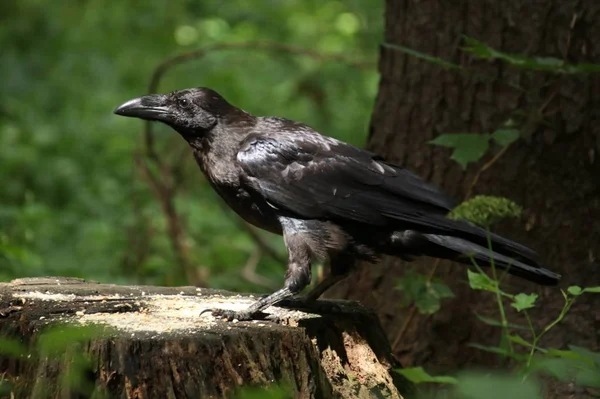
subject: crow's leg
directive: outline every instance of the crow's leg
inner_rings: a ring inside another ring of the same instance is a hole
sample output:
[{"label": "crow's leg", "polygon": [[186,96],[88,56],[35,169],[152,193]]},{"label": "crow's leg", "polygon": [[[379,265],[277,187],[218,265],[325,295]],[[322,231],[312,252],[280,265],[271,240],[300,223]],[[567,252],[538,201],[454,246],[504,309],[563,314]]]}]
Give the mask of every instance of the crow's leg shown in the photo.
[{"label": "crow's leg", "polygon": [[339,254],[334,255],[330,255],[330,273],[315,287],[305,295],[298,297],[285,300],[279,305],[291,308],[310,308],[316,302],[318,298],[330,288],[347,277],[349,273],[353,268],[355,264],[355,261],[352,257]]},{"label": "crow's leg", "polygon": [[315,301],[324,293],[330,288],[339,282],[347,277],[347,274],[341,275],[329,274],[315,287],[307,293],[307,294],[300,298],[306,303],[311,303]]},{"label": "crow's leg", "polygon": [[260,312],[266,308],[292,296],[300,292],[310,283],[311,277],[311,256],[310,249],[303,237],[302,233],[294,229],[286,229],[284,224],[284,239],[288,252],[288,267],[284,287],[273,293],[256,301],[245,310],[241,311],[237,311],[225,309],[208,309],[200,313],[210,312],[216,317],[223,318],[227,320],[250,320],[256,317]]},{"label": "crow's leg", "polygon": [[314,288],[303,297],[304,301],[308,303],[316,301],[320,296],[330,288],[347,277],[352,269],[354,268],[356,262],[354,258],[348,255],[342,253],[330,254],[330,273]]}]

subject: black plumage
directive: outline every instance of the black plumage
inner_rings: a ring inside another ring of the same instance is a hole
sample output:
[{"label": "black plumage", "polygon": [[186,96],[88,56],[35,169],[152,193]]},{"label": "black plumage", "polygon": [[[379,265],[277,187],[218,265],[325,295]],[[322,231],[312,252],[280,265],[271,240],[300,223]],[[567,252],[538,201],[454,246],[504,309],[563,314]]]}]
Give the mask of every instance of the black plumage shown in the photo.
[{"label": "black plumage", "polygon": [[[213,310],[213,314],[228,318],[249,319],[266,307],[298,293],[309,284],[311,276],[310,267],[312,258],[329,258],[331,274],[307,296],[305,300],[313,300],[350,271],[357,260],[375,261],[383,254],[399,256],[405,259],[423,255],[470,263],[470,255],[483,267],[491,262],[486,230],[463,221],[450,220],[445,216],[455,205],[454,201],[439,189],[404,168],[386,162],[378,156],[330,137],[323,136],[304,124],[277,117],[256,117],[231,105],[217,93],[207,88],[194,88],[161,95],[149,95],[129,101],[116,109],[115,114],[163,122],[179,132],[191,147],[196,161],[212,186],[231,208],[249,223],[274,233],[283,235],[289,256],[285,287],[258,301],[245,311]],[[495,265],[513,274],[541,284],[555,284],[561,276],[539,266],[534,251],[492,233],[491,240]]]}]

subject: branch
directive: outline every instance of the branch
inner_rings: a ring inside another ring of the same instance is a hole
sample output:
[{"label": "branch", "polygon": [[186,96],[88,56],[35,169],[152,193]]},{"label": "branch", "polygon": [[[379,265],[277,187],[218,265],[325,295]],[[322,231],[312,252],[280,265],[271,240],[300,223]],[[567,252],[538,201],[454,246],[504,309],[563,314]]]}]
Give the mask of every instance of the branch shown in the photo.
[{"label": "branch", "polygon": [[[283,265],[287,264],[287,260],[280,255],[277,251],[273,249],[253,227],[238,217],[235,217],[231,219],[238,225],[240,229],[244,230],[252,239],[260,250],[265,254],[270,257],[277,262]],[[223,211],[227,216],[231,216],[231,212],[229,210],[222,201],[219,201],[220,206],[222,207]]]},{"label": "branch", "polygon": [[[416,312],[416,305],[412,304],[414,305],[410,308],[409,314],[393,341],[391,346],[393,351],[396,351],[396,346],[400,343],[413,319]],[[435,261],[426,281],[427,284],[429,284],[434,276],[438,266],[441,260],[438,257]]]},{"label": "branch", "polygon": [[480,178],[481,174],[493,166],[507,151],[510,148],[511,144],[505,146],[489,161],[479,169],[473,179],[465,196],[465,201],[471,197],[472,193]]},{"label": "branch", "polygon": [[261,250],[258,248],[253,251],[248,260],[246,264],[242,270],[242,277],[249,282],[262,287],[271,291],[275,290],[279,287],[277,283],[267,278],[256,273],[256,268],[262,256]]},{"label": "branch", "polygon": [[[357,61],[340,54],[328,54],[322,53],[309,49],[281,43],[264,41],[252,41],[254,42],[234,43],[225,43],[217,44],[201,49],[195,50],[177,55],[167,59],[160,63],[153,72],[149,87],[149,93],[155,93],[164,74],[173,67],[186,62],[200,58],[211,52],[227,50],[259,50],[306,56],[321,61],[337,62],[342,63],[357,69],[370,69],[375,67],[375,63],[368,61]],[[153,149],[152,127],[151,122],[147,122],[145,128],[145,137],[148,154],[154,158],[158,158]]]},{"label": "branch", "polygon": [[206,286],[205,282],[200,273],[197,273],[189,258],[189,249],[184,238],[184,230],[174,206],[174,193],[167,185],[163,183],[152,173],[142,158],[139,155],[135,157],[136,165],[141,170],[142,174],[147,180],[155,196],[159,201],[162,210],[167,222],[167,229],[175,257],[189,283],[198,286]]},{"label": "branch", "polygon": [[[184,224],[181,220],[175,208],[174,199],[178,181],[173,176],[182,166],[181,161],[170,166],[162,160],[155,148],[151,122],[146,122],[144,129],[145,156],[158,168],[158,175],[150,169],[146,163],[136,155],[135,164],[140,168],[159,202],[166,219],[168,231],[174,254],[182,270],[190,282],[199,285],[203,285],[204,281],[195,271],[190,262],[187,245],[185,243],[185,233]],[[336,54],[324,54],[313,50],[275,42],[258,41],[254,42],[217,44],[171,57],[160,63],[155,69],[152,75],[149,86],[149,93],[157,92],[160,81],[166,72],[177,65],[200,58],[207,54],[215,51],[230,50],[259,50],[306,56],[322,61],[330,61],[343,63],[358,69],[374,68],[375,64],[370,62],[352,60],[344,55]],[[239,220],[238,225],[248,233],[264,253],[279,262],[283,263],[287,262],[275,251],[249,226]]]}]

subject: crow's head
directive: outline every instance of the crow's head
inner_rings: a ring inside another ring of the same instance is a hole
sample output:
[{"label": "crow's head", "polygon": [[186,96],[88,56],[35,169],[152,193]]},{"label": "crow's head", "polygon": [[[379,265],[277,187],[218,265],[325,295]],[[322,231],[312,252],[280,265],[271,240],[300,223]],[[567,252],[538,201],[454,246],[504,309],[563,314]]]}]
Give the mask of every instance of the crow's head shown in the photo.
[{"label": "crow's head", "polygon": [[193,88],[173,92],[168,94],[154,94],[141,97],[128,101],[115,109],[114,113],[121,116],[134,117],[152,121],[159,121],[168,125],[186,137],[200,135],[213,129],[217,124],[243,112],[229,104],[226,100],[213,90],[206,88]]}]

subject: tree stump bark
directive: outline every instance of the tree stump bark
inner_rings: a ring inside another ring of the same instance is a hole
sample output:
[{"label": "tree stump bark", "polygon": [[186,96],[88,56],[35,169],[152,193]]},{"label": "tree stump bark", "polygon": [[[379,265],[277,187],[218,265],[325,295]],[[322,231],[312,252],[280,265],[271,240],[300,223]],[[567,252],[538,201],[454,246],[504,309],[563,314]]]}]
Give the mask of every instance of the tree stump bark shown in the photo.
[{"label": "tree stump bark", "polygon": [[[345,301],[320,301],[317,308],[306,311],[272,307],[266,310],[265,320],[246,322],[224,322],[200,311],[214,307],[243,308],[255,299],[251,296],[194,287],[121,286],[95,283],[79,279],[50,277],[14,280],[0,285],[0,379],[5,380],[4,393],[8,397],[89,397],[93,390],[95,397],[142,398],[210,398],[233,397],[241,385],[267,386],[281,381],[294,398],[400,398],[411,390],[411,385],[391,370],[400,366],[391,354],[390,346],[376,316],[356,303]],[[98,325],[103,333],[53,355],[47,348],[55,344],[61,347],[61,340],[73,340],[68,332],[49,335],[45,329],[61,323],[77,326]],[[74,359],[83,359],[84,374],[73,369]],[[19,352],[19,340],[27,353]]]}]

